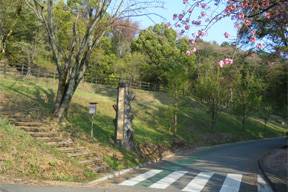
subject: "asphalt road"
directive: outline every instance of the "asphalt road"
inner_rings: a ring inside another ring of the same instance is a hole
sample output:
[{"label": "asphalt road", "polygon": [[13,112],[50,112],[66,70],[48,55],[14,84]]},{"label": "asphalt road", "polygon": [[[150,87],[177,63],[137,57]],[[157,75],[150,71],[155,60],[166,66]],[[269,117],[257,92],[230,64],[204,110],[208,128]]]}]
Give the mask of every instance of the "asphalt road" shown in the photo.
[{"label": "asphalt road", "polygon": [[172,157],[150,166],[133,171],[121,176],[110,179],[89,188],[75,188],[44,186],[46,187],[35,186],[0,184],[0,192],[77,192],[101,192],[128,192],[132,191],[147,192],[153,192],[160,191],[167,192],[188,191],[195,192],[199,191],[206,192],[232,192],[236,191],[245,192],[268,192],[271,190],[263,179],[257,163],[259,157],[266,151],[286,144],[286,141],[282,138],[269,139],[218,147],[211,147],[211,149],[196,153],[187,151],[178,156]]}]

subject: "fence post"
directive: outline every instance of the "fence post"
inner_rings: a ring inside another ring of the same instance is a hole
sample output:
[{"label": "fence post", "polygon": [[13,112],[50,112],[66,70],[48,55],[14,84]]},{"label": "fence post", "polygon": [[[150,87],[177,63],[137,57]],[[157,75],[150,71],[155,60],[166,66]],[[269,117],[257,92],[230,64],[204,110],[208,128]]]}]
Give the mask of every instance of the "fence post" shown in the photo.
[{"label": "fence post", "polygon": [[4,74],[6,74],[6,63],[4,63]]},{"label": "fence post", "polygon": [[24,74],[24,63],[22,63],[21,66],[21,73],[23,77]]},{"label": "fence post", "polygon": [[54,67],[54,71],[53,75],[54,81],[56,77],[56,67]]},{"label": "fence post", "polygon": [[150,82],[148,82],[148,92],[150,89]]},{"label": "fence post", "polygon": [[140,90],[142,86],[142,82],[140,80]]},{"label": "fence post", "polygon": [[97,86],[97,73],[95,76],[95,83]]},{"label": "fence post", "polygon": [[108,86],[110,82],[110,76],[108,76]]},{"label": "fence post", "polygon": [[121,82],[121,78],[117,78],[119,79],[119,84]]},{"label": "fence post", "polygon": [[40,75],[40,69],[41,71],[40,66],[38,66],[38,75],[37,75],[39,79]]}]

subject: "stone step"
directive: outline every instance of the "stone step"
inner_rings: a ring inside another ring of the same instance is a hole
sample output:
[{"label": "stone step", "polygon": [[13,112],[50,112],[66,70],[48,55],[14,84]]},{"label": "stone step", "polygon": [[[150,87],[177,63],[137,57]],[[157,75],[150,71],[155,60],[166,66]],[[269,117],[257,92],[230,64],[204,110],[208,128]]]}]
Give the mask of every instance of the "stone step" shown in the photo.
[{"label": "stone step", "polygon": [[63,147],[69,148],[70,147],[75,147],[77,144],[76,143],[64,141],[65,142],[59,142],[57,143],[53,142],[49,142],[48,145],[50,145],[50,146],[58,148]]},{"label": "stone step", "polygon": [[39,127],[43,126],[43,124],[38,122],[12,122],[12,124],[16,125],[14,126],[18,126],[33,127]]},{"label": "stone step", "polygon": [[13,112],[4,110],[0,110],[0,115],[3,116],[5,115],[10,116],[10,115],[13,116],[23,116],[23,113],[17,112]]},{"label": "stone step", "polygon": [[46,142],[57,142],[66,141],[69,139],[66,137],[39,137],[35,139],[40,140],[42,140]]},{"label": "stone step", "polygon": [[101,163],[103,160],[99,158],[95,158],[91,159],[82,161],[79,161],[80,164],[85,165],[92,165],[97,163]]},{"label": "stone step", "polygon": [[84,158],[93,156],[97,154],[96,152],[89,152],[91,153],[87,152],[83,152],[85,153],[70,154],[67,156],[74,158]]},{"label": "stone step", "polygon": [[110,168],[110,166],[102,164],[98,164],[100,165],[97,165],[93,167],[89,167],[89,169],[95,173],[103,172],[108,169]]},{"label": "stone step", "polygon": [[6,118],[20,118],[23,119],[28,117],[24,115],[22,115],[18,114],[20,115],[15,115],[14,113],[12,114],[6,115],[2,115],[0,114],[2,116]]},{"label": "stone step", "polygon": [[24,117],[22,118],[16,117],[12,117],[8,116],[8,117],[3,116],[10,122],[33,122],[33,120],[32,119],[28,119]]},{"label": "stone step", "polygon": [[26,132],[29,133],[31,136],[36,137],[58,137],[59,135],[59,133],[55,132]]},{"label": "stone step", "polygon": [[87,148],[83,147],[76,147],[74,148],[60,148],[59,151],[62,151],[70,153],[73,152],[83,151]]},{"label": "stone step", "polygon": [[21,127],[19,128],[27,132],[50,132],[52,129],[53,128],[47,127]]}]

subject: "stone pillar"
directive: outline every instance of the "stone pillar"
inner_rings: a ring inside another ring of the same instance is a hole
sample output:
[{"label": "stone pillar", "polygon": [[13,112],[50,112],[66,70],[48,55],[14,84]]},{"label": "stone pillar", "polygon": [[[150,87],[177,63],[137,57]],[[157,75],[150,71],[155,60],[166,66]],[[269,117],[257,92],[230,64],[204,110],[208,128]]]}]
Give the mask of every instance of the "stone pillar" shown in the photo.
[{"label": "stone pillar", "polygon": [[130,85],[127,83],[119,83],[118,85],[117,104],[113,106],[116,112],[116,119],[114,119],[115,129],[114,140],[118,145],[127,150],[135,150],[134,135],[133,124],[132,122],[135,116],[135,115],[131,110],[131,103],[134,99],[130,90]]}]

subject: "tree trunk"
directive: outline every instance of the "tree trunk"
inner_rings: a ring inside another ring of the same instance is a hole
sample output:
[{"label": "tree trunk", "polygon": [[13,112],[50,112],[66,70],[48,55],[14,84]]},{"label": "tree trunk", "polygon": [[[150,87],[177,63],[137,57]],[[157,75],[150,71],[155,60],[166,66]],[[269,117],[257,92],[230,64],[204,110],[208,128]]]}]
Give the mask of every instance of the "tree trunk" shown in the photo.
[{"label": "tree trunk", "polygon": [[246,117],[243,117],[242,124],[242,130],[245,131],[245,127]]},{"label": "tree trunk", "polygon": [[178,102],[176,99],[175,103],[174,107],[175,105],[174,118],[174,126],[173,124],[174,128],[174,136],[175,140],[177,136],[177,132],[178,118]]},{"label": "tree trunk", "polygon": [[212,131],[215,135],[216,132],[215,127],[216,122],[213,120],[212,119],[211,124]]},{"label": "tree trunk", "polygon": [[[84,69],[83,69],[79,72],[76,75],[76,71],[74,67],[72,74],[69,77],[68,83],[66,84],[65,85],[64,79],[60,82],[58,83],[64,83],[64,86],[61,85],[61,88],[59,84],[58,92],[59,94],[59,98],[57,93],[57,99],[59,99],[61,100],[57,103],[58,108],[57,109],[55,104],[55,116],[56,120],[61,121],[65,119],[67,119],[67,115],[69,107],[69,105],[76,90],[78,86],[81,81],[86,70]],[[62,95],[62,98],[60,99],[60,95]]]},{"label": "tree trunk", "polygon": [[216,130],[215,129],[215,123],[216,125],[215,118],[215,112],[214,111],[215,107],[212,112],[211,120],[212,118],[211,125],[212,131],[215,135]]},{"label": "tree trunk", "polygon": [[59,75],[58,87],[56,99],[54,109],[53,116],[57,116],[56,115],[58,112],[61,102],[62,98],[64,98],[65,90],[66,79],[65,75],[64,77]]}]

